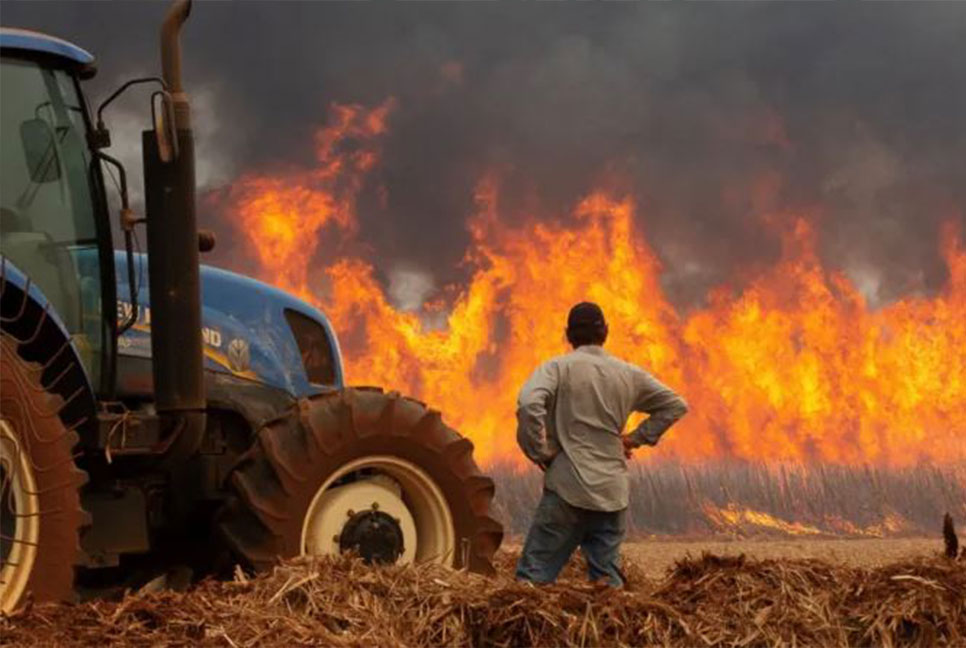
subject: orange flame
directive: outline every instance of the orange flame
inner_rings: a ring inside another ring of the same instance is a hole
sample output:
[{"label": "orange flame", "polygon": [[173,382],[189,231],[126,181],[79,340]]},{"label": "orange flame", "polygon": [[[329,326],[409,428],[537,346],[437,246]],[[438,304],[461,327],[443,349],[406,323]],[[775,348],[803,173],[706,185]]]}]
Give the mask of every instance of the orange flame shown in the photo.
[{"label": "orange flame", "polygon": [[[373,139],[385,132],[388,115],[395,103],[391,98],[374,110],[368,111],[357,105],[333,105],[330,125],[320,130],[315,137],[317,166],[307,171],[295,170],[275,176],[246,175],[239,179],[231,191],[231,200],[237,207],[241,227],[263,269],[263,275],[280,287],[310,300],[312,296],[308,284],[309,259],[315,254],[320,240],[320,232],[331,224],[347,233],[355,231],[354,200],[366,173],[377,163],[378,156]],[[360,147],[344,152],[340,146],[347,141],[360,142]]]},{"label": "orange flame", "polygon": [[[378,136],[385,132],[391,101],[371,111],[355,106],[335,106],[333,123],[318,135],[318,169],[242,179],[232,193],[244,232],[262,268],[262,277],[316,304],[326,312],[341,337],[349,383],[380,385],[414,395],[441,410],[449,423],[471,438],[482,461],[519,456],[515,443],[514,407],[518,388],[537,364],[566,350],[562,327],[568,307],[584,298],[600,303],[609,320],[611,333],[607,346],[613,353],[648,368],[687,397],[693,412],[669,434],[655,454],[693,460],[731,457],[761,460],[860,462],[906,465],[922,461],[966,461],[966,251],[952,227],[943,232],[942,251],[951,275],[943,293],[933,297],[911,297],[874,311],[844,274],[824,268],[815,252],[816,240],[807,215],[776,215],[770,225],[785,233],[782,260],[736,294],[720,288],[711,295],[707,307],[683,317],[668,303],[659,281],[662,266],[635,223],[636,205],[628,199],[595,192],[578,203],[568,222],[543,218],[512,225],[500,215],[496,182],[483,180],[476,194],[477,212],[467,220],[473,243],[464,260],[474,272],[467,285],[455,288],[441,328],[428,325],[424,316],[442,307],[436,302],[419,314],[394,308],[367,261],[349,256],[313,264],[322,230],[350,238],[355,234],[354,201],[364,174],[378,162]],[[351,137],[357,146],[344,153],[341,144]],[[310,287],[309,270],[325,280]]]},{"label": "orange flame", "polygon": [[893,512],[887,512],[878,522],[863,526],[837,516],[828,515],[821,519],[818,525],[798,521],[781,519],[767,512],[744,507],[732,502],[720,507],[709,501],[704,501],[701,506],[705,521],[710,525],[713,531],[736,534],[741,536],[774,533],[797,536],[836,535],[861,536],[881,538],[909,532],[909,525],[902,517]]},{"label": "orange flame", "polygon": [[821,535],[822,531],[814,526],[798,522],[782,520],[765,512],[741,507],[731,502],[723,508],[716,507],[713,503],[705,502],[702,508],[709,523],[718,531],[728,530],[743,531],[749,529],[778,532],[789,535]]}]

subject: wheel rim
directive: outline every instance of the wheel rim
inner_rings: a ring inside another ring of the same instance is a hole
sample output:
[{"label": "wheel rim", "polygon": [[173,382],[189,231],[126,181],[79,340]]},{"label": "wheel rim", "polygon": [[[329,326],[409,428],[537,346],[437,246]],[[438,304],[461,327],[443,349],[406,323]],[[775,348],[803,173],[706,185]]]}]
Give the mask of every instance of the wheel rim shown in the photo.
[{"label": "wheel rim", "polygon": [[0,611],[10,612],[19,602],[26,588],[36,557],[39,536],[40,514],[35,476],[30,460],[12,426],[6,419],[0,419],[0,529]]},{"label": "wheel rim", "polygon": [[340,552],[339,537],[352,514],[368,507],[373,507],[394,517],[402,530],[404,549],[396,562],[400,564],[430,562],[453,564],[455,559],[455,535],[451,510],[441,489],[425,471],[411,462],[396,457],[379,455],[360,458],[347,464],[327,479],[316,493],[306,513],[302,528],[301,547],[302,554],[316,555],[334,554]]}]

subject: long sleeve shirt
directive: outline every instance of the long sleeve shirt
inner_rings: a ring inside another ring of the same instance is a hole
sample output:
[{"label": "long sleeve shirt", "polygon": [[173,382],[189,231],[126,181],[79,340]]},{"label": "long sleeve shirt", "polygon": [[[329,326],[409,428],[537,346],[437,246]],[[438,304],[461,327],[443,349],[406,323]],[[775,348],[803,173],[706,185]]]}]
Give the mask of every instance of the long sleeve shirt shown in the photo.
[{"label": "long sleeve shirt", "polygon": [[687,412],[687,405],[683,398],[642,369],[616,358],[599,346],[586,345],[549,361],[537,368],[522,388],[518,400],[517,442],[529,459],[546,469],[545,486],[573,506],[591,510],[616,511],[628,507],[629,487],[627,464],[621,437],[629,415],[635,411],[650,414],[630,435],[636,445],[655,445],[666,430]]}]

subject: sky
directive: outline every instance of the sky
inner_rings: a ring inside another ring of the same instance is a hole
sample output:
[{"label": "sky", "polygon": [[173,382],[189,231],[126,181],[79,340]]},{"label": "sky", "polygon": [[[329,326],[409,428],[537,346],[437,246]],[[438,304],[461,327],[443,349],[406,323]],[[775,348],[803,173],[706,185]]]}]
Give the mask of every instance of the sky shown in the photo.
[{"label": "sky", "polygon": [[[947,275],[937,246],[941,223],[966,219],[966,3],[458,3],[197,2],[184,33],[185,81],[194,102],[199,180],[203,192],[224,189],[242,175],[313,163],[312,137],[334,102],[374,106],[395,99],[379,165],[372,171],[359,202],[360,229],[383,279],[401,303],[460,279],[475,185],[488,173],[500,177],[506,218],[566,218],[576,200],[598,187],[635,198],[640,228],[665,264],[664,284],[676,306],[699,306],[710,287],[743,278],[778,258],[781,237],[763,224],[762,215],[778,210],[805,214],[815,223],[824,262],[850,275],[874,304],[940,289]],[[44,30],[77,43],[96,54],[99,72],[87,89],[95,103],[126,79],[158,71],[157,31],[167,5],[159,2],[4,2],[0,6],[0,24]],[[137,131],[148,124],[147,93],[132,96],[107,113],[119,154],[135,177],[140,176]],[[230,242],[237,236],[229,211],[214,208],[200,219],[228,243],[206,260],[243,270]]]}]

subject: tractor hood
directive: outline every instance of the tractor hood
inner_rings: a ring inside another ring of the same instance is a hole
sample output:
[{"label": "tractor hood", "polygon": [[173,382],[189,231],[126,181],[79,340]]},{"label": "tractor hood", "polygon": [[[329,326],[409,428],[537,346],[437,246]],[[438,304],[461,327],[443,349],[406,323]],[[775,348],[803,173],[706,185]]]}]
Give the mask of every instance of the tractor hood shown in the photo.
[{"label": "tractor hood", "polygon": [[[343,386],[342,361],[336,337],[327,319],[318,309],[276,288],[256,280],[218,268],[201,265],[203,341],[206,371],[227,373],[282,389],[296,398]],[[143,255],[134,255],[135,271],[139,287],[139,305],[137,321],[118,341],[119,363],[126,358],[151,358],[151,316],[147,258]],[[128,317],[132,308],[125,255],[118,250],[115,254],[119,321]]]}]

